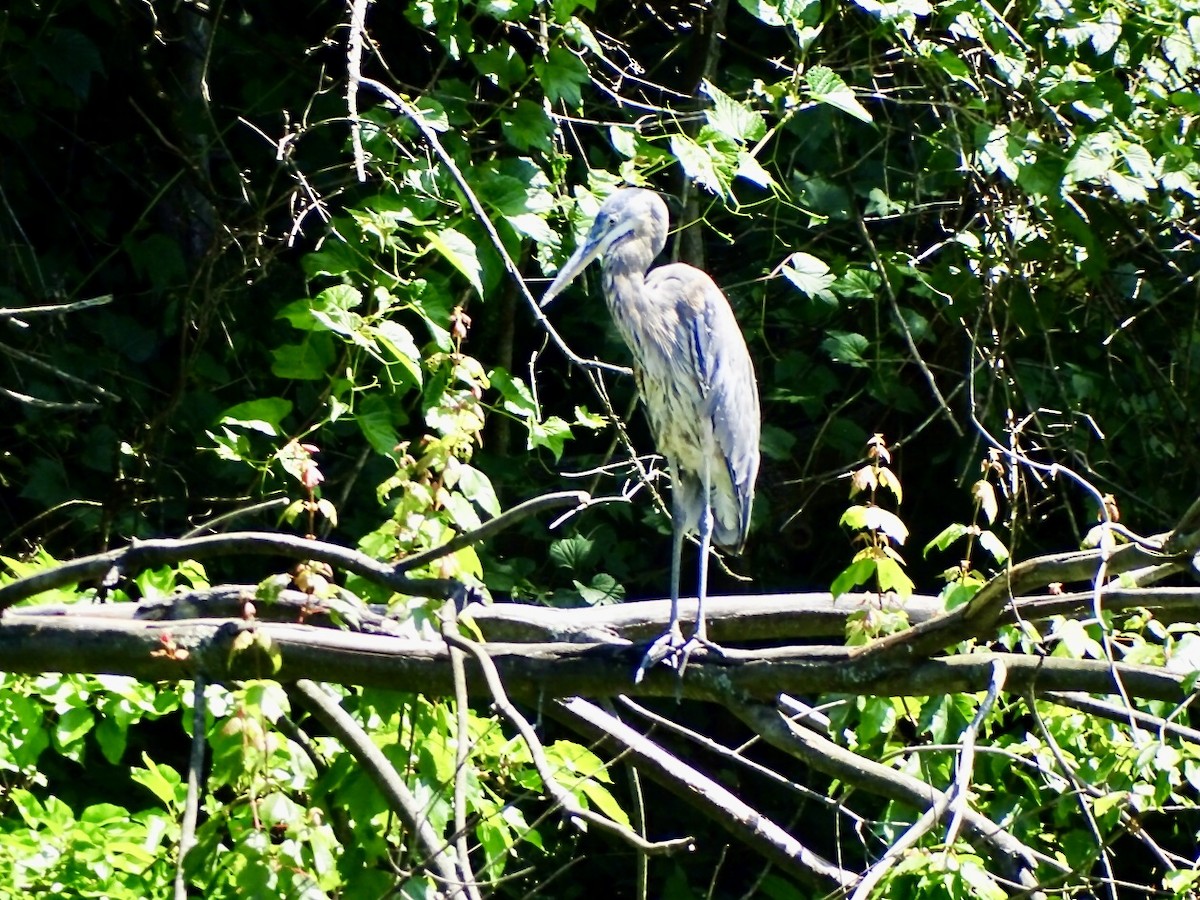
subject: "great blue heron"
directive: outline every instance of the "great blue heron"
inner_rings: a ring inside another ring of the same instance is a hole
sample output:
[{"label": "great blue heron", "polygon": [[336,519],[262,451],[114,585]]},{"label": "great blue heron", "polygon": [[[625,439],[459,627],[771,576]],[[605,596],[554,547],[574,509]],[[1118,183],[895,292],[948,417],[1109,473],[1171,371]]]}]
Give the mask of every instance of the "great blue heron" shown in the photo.
[{"label": "great blue heron", "polygon": [[[704,617],[710,540],[739,553],[746,539],[759,460],[760,412],[757,386],[749,351],[726,297],[706,273],[686,264],[667,264],[646,273],[665,246],[669,221],[666,203],[651,190],[628,188],[616,191],[603,203],[583,245],[570,257],[544,295],[542,307],[552,300],[595,258],[602,257],[602,287],[613,318],[634,359],[634,374],[659,451],[666,457],[672,480],[673,543],[670,626],[648,649],[634,681],[664,658],[681,669],[696,646],[710,647]],[[699,534],[698,615],[692,638],[685,642],[679,623],[680,560],[684,538],[691,533]]]}]

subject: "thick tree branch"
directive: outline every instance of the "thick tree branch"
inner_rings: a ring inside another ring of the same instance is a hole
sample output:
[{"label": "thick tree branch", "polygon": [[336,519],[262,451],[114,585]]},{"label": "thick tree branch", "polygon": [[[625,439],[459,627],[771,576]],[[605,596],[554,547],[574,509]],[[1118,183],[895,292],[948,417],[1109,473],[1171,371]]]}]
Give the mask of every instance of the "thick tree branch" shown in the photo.
[{"label": "thick tree branch", "polygon": [[1190,553],[1172,558],[1153,553],[1136,544],[1128,544],[1106,554],[1099,550],[1069,553],[1031,559],[1015,565],[991,580],[967,604],[906,631],[885,637],[857,650],[854,655],[861,660],[874,660],[884,665],[902,660],[912,660],[930,656],[960,641],[992,634],[1013,599],[1050,584],[1084,582],[1094,580],[1103,567],[1109,577],[1144,566],[1172,563],[1179,572],[1191,566]]},{"label": "thick tree branch", "polygon": [[[987,690],[993,660],[1001,658],[1008,671],[1009,691],[1080,691],[1096,694],[1115,693],[1114,670],[1132,696],[1180,703],[1185,699],[1182,676],[1155,667],[1007,653],[983,653],[935,659],[882,672],[870,661],[873,677],[867,677],[845,647],[824,646],[771,648],[755,651],[727,650],[725,656],[694,657],[682,682],[670,671],[651,672],[637,689],[631,681],[642,651],[637,645],[488,643],[485,647],[511,694],[529,697],[578,695],[598,697],[632,694],[727,703],[731,697],[772,702],[781,693],[806,696],[829,692],[889,696],[922,696]],[[123,674],[152,681],[188,680],[199,672],[223,680],[268,677],[285,682],[307,677],[325,682],[379,687],[445,697],[454,694],[448,651],[443,643],[377,634],[354,633],[294,624],[214,619],[160,623],[64,616],[44,617],[11,610],[0,623],[0,670],[22,673],[62,672]],[[251,628],[261,631],[280,652],[280,669],[272,672],[255,654],[230,654],[236,635]],[[468,658],[467,671],[473,695],[486,696],[480,667]],[[188,651],[186,656],[161,652],[168,644]]]}]

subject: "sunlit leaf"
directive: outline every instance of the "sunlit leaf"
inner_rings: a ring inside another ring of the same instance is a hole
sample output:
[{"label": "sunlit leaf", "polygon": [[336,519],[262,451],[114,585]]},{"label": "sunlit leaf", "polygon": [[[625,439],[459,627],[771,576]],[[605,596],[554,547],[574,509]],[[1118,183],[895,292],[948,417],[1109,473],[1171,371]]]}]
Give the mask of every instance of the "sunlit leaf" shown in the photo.
[{"label": "sunlit leaf", "polygon": [[833,107],[869,124],[873,121],[869,112],[859,103],[853,91],[837,73],[825,66],[816,66],[809,69],[805,76],[811,98],[816,101]]},{"label": "sunlit leaf", "polygon": [[475,246],[471,240],[453,228],[448,228],[439,232],[427,231],[426,235],[431,247],[441,254],[448,262],[464,276],[479,295],[484,295],[481,279],[481,267]]}]

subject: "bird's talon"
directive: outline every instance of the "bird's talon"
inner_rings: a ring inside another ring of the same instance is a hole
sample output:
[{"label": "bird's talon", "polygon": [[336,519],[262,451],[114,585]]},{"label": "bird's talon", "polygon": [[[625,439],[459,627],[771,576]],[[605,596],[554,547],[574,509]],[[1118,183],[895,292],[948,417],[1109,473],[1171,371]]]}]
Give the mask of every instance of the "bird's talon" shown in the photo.
[{"label": "bird's talon", "polygon": [[693,636],[685,639],[677,629],[663,634],[648,648],[635,675],[635,683],[640,683],[646,672],[660,663],[676,670],[681,679],[689,662],[693,655],[704,655],[710,652],[724,657],[724,650],[718,645],[704,637]]}]

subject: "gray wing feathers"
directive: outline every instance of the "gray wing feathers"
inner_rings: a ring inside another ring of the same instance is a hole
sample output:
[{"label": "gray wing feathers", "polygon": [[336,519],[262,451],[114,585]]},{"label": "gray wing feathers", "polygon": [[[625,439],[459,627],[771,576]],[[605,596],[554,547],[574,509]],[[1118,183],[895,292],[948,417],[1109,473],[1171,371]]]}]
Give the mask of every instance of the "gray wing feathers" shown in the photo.
[{"label": "gray wing feathers", "polygon": [[717,452],[728,476],[728,481],[713,472],[714,539],[723,546],[739,551],[748,533],[754,485],[759,465],[760,407],[752,362],[743,336],[726,298],[708,276],[692,267],[672,266],[659,287],[672,290],[677,303],[680,350],[688,355],[699,384],[702,414],[710,422]]}]

